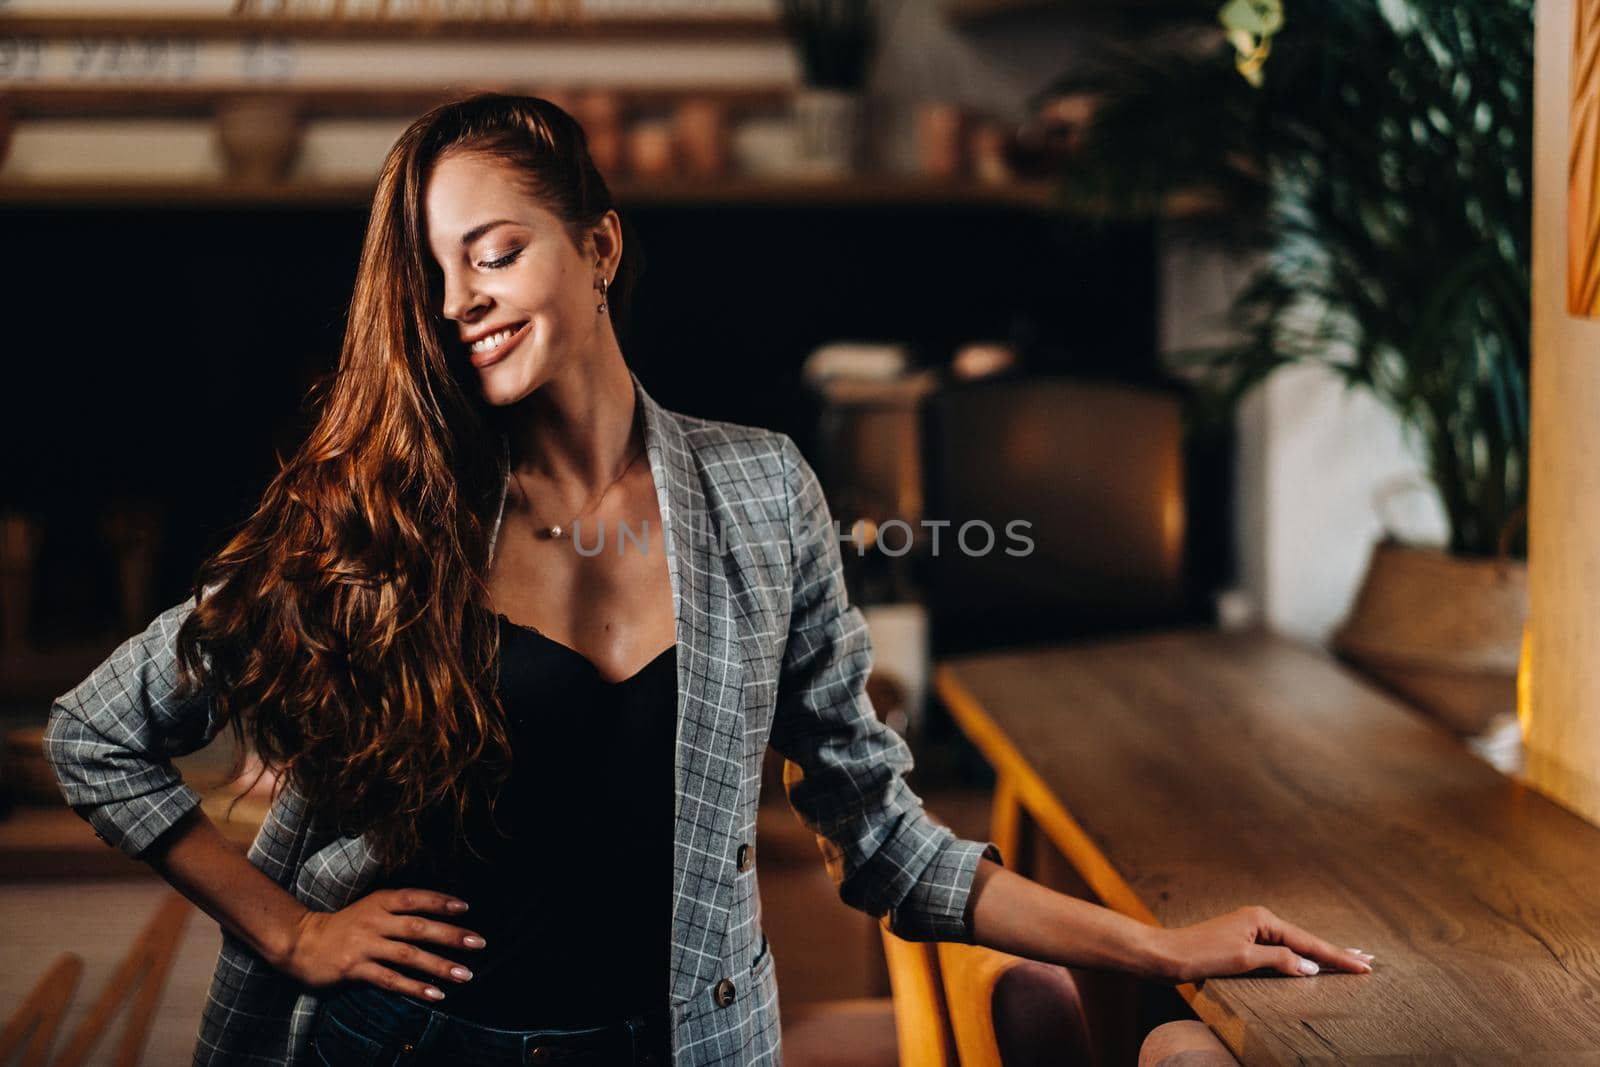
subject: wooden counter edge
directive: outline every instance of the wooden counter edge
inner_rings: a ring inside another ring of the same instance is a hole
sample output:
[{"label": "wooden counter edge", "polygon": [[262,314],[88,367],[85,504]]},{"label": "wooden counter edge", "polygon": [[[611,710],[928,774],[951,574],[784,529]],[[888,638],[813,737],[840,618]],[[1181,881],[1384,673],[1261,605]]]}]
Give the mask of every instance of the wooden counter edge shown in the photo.
[{"label": "wooden counter edge", "polygon": [[[1163,925],[1122,877],[992,719],[974,694],[957,678],[955,668],[939,663],[934,670],[935,692],[966,735],[978,747],[1004,785],[1107,907],[1151,925]],[[1248,1040],[1244,1022],[1231,1008],[1205,993],[1196,983],[1180,983],[1174,987],[1202,1020],[1238,1055]]]}]

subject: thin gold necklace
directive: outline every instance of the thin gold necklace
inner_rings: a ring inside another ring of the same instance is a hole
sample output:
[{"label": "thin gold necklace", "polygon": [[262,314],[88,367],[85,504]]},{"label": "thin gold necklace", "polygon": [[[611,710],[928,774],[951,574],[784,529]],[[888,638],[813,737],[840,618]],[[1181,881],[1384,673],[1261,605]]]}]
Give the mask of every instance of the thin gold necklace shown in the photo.
[{"label": "thin gold necklace", "polygon": [[[569,523],[564,526],[560,524],[542,526],[536,525],[536,533],[550,539],[560,539],[571,534],[571,528],[585,514],[597,506],[608,492],[615,486],[645,452],[645,448],[642,444],[615,478],[603,488],[593,501],[577,513]],[[521,486],[520,479],[513,474],[513,480],[516,481],[519,493],[532,511],[531,500]]]}]

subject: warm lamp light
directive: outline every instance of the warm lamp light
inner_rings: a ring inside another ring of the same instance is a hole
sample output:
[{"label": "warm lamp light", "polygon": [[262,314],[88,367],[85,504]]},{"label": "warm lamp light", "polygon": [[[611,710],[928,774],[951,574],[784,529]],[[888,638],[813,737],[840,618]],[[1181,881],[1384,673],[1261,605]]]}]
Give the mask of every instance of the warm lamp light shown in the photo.
[{"label": "warm lamp light", "polygon": [[1185,533],[1186,518],[1181,487],[1175,478],[1174,483],[1166,486],[1161,502],[1161,518],[1164,556],[1175,571],[1181,567]]},{"label": "warm lamp light", "polygon": [[1531,619],[1524,624],[1516,678],[1516,708],[1522,739],[1525,744],[1530,730],[1532,711],[1531,689],[1532,641]]}]

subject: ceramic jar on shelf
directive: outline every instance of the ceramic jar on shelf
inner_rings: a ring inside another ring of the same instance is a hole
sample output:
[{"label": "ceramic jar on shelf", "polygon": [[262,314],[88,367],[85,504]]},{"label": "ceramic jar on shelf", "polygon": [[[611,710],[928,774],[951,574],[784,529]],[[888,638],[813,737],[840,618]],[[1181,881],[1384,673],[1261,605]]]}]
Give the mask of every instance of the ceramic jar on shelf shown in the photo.
[{"label": "ceramic jar on shelf", "polygon": [[832,88],[806,86],[796,89],[792,104],[797,139],[796,168],[802,176],[836,178],[850,175],[858,169],[863,139],[865,109],[862,93]]},{"label": "ceramic jar on shelf", "polygon": [[293,101],[269,96],[245,96],[222,101],[216,109],[214,133],[216,147],[223,158],[230,179],[246,182],[279,182],[287,178],[299,156],[304,138],[303,124]]}]

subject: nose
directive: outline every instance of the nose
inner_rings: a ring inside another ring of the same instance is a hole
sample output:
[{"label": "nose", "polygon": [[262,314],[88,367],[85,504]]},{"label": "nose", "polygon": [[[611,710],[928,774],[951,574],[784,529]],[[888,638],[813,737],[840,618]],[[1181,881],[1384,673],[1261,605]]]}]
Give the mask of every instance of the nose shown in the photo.
[{"label": "nose", "polygon": [[447,275],[443,282],[444,290],[441,309],[442,315],[447,319],[458,321],[468,318],[474,309],[482,303],[481,295],[465,284],[453,282]]}]

